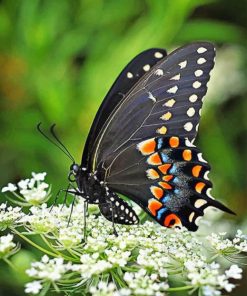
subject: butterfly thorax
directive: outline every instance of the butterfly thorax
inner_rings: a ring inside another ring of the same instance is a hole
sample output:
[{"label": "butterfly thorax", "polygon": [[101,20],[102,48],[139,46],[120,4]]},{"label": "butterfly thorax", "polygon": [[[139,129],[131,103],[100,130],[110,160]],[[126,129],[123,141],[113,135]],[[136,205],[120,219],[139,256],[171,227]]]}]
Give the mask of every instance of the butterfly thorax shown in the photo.
[{"label": "butterfly thorax", "polygon": [[69,180],[76,183],[78,188],[78,193],[90,203],[95,204],[100,203],[108,194],[108,189],[103,182],[100,181],[97,176],[96,173],[89,172],[87,169],[76,164],[72,164],[70,170],[69,176]]}]

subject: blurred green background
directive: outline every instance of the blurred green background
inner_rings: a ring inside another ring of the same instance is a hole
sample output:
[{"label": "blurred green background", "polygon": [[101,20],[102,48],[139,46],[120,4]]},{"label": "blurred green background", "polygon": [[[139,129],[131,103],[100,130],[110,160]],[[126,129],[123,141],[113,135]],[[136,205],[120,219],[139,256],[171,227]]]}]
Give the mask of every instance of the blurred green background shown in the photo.
[{"label": "blurred green background", "polygon": [[[177,47],[193,41],[204,40],[215,42],[217,49],[216,65],[209,86],[209,90],[203,112],[197,143],[212,166],[211,178],[214,183],[214,195],[223,201],[239,215],[234,220],[247,230],[246,211],[246,177],[247,159],[246,155],[247,141],[247,83],[247,53],[246,30],[247,0],[230,1],[190,0],[117,0],[42,0],[0,0],[0,127],[1,131],[0,152],[1,157],[0,182],[1,186],[30,176],[31,171],[48,173],[48,182],[53,184],[53,190],[64,188],[67,183],[67,174],[70,162],[67,158],[38,134],[35,125],[41,120],[46,128],[55,122],[62,140],[79,162],[87,134],[95,114],[104,96],[116,77],[129,60],[142,51],[151,47],[163,47],[170,51]],[[20,287],[25,279],[23,271],[33,255],[27,250],[14,257],[23,268],[18,279],[4,265],[0,265],[0,295],[23,295]],[[232,295],[242,295],[247,288],[243,284]],[[16,284],[12,285],[14,277]]]}]

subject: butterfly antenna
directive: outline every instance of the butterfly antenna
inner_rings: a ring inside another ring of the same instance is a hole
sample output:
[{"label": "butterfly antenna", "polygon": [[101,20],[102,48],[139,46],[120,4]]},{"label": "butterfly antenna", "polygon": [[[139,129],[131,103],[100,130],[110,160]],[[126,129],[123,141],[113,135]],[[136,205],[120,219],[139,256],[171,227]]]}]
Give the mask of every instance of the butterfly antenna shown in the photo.
[{"label": "butterfly antenna", "polygon": [[74,163],[75,161],[73,157],[69,151],[66,147],[57,136],[54,129],[55,129],[56,124],[53,124],[50,129],[50,131],[53,136],[56,140],[63,148],[67,153],[67,154],[71,159]]},{"label": "butterfly antenna", "polygon": [[[37,129],[39,133],[43,136],[50,142],[62,151],[65,155],[71,159],[74,164],[75,162],[75,161],[71,154],[69,152],[66,148],[61,142],[61,141],[58,140],[56,136],[54,136],[51,130],[54,125],[50,128],[50,130],[53,136],[57,141],[57,142],[53,140],[42,131],[41,126],[42,123],[40,122],[41,123],[37,124]],[[59,143],[60,145],[57,144]],[[62,147],[59,146],[61,145]]]}]

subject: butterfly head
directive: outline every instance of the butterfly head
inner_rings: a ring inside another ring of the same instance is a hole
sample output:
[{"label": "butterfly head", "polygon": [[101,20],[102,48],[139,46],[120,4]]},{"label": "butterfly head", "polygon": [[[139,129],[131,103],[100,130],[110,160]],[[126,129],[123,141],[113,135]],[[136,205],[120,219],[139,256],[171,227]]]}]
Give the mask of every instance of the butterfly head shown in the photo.
[{"label": "butterfly head", "polygon": [[78,178],[80,171],[80,166],[78,164],[74,163],[70,166],[70,170],[69,173],[68,178],[70,182],[75,182]]}]

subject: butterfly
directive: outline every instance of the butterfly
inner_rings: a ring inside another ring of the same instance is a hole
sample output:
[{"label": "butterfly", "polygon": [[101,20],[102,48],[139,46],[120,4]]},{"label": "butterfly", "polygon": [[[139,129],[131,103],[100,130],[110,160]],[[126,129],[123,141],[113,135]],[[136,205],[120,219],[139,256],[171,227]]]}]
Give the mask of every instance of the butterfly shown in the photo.
[{"label": "butterfly", "polygon": [[207,86],[214,63],[215,49],[211,43],[203,42],[197,42],[179,48],[168,55],[164,49],[156,48],[147,50],[139,54],[123,69],[103,101],[96,115],[87,138],[80,165],[73,162],[70,168],[69,177],[70,183],[76,182],[75,194],[82,197],[89,203],[98,204],[101,214],[107,219],[115,223],[130,225],[140,222],[133,208],[117,194],[124,195],[137,204],[151,217],[161,225],[170,228],[183,226],[192,231],[196,231],[198,227],[197,222],[198,218],[204,215],[204,211],[207,207],[211,206],[232,214],[235,214],[220,202],[212,198],[210,194],[212,184],[208,177],[210,166],[203,158],[201,152],[193,143],[197,135],[203,99],[207,91]]}]

